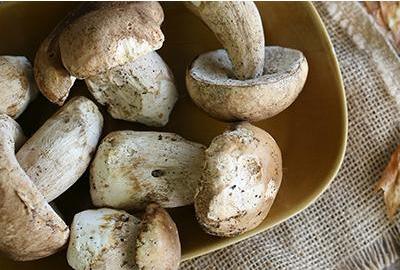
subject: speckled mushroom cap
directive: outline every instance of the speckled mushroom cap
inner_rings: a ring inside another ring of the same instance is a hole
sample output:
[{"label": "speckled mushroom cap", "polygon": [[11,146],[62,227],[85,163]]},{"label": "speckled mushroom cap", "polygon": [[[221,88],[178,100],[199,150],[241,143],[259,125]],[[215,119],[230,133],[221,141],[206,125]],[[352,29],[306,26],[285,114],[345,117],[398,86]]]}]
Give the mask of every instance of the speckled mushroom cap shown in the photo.
[{"label": "speckled mushroom cap", "polygon": [[147,2],[143,3],[129,2],[123,3],[107,4],[107,8],[99,8],[92,10],[81,16],[68,25],[60,35],[59,42],[61,57],[63,64],[70,74],[78,78],[83,79],[106,71],[116,66],[124,64],[137,58],[151,51],[158,49],[162,46],[164,39],[160,26],[163,16],[163,12],[161,6],[156,2]]},{"label": "speckled mushroom cap", "polygon": [[199,190],[195,198],[195,209],[197,219],[207,233],[219,236],[234,236],[250,230],[259,225],[267,215],[279,188],[282,176],[282,163],[280,149],[272,137],[267,132],[248,123],[244,122],[236,125],[231,129],[214,138],[206,152],[205,164],[201,178]]},{"label": "speckled mushroom cap", "polygon": [[256,5],[251,1],[192,1],[190,2],[185,2],[186,6],[204,22],[214,33],[223,46],[227,51],[233,66],[232,70],[235,77],[240,80],[256,78],[262,74],[264,62],[264,48],[265,42],[262,21]]},{"label": "speckled mushroom cap", "polygon": [[2,252],[12,259],[20,261],[36,260],[53,254],[60,250],[67,242],[69,234],[69,229],[63,221],[45,200],[33,183],[20,166],[15,157],[15,149],[23,143],[23,137],[21,129],[16,122],[6,115],[2,114],[0,117],[0,226],[0,252]]},{"label": "speckled mushroom cap", "polygon": [[31,101],[36,97],[37,89],[33,77],[31,64],[27,58],[22,56],[0,56],[0,113],[6,114],[15,119],[25,110],[29,103]]},{"label": "speckled mushroom cap", "polygon": [[286,48],[271,46],[273,47],[265,47],[265,59],[263,75],[257,78],[248,80],[239,80],[235,79],[232,71],[232,65],[225,50],[218,50],[209,52],[201,55],[195,59],[187,71],[186,78],[186,85],[189,93],[194,102],[207,113],[213,117],[225,121],[235,121],[240,120],[257,121],[271,117],[281,112],[293,103],[302,89],[305,83],[308,71],[308,65],[305,57],[300,51]]},{"label": "speckled mushroom cap", "polygon": [[146,209],[136,242],[136,262],[139,268],[143,270],[155,270],[159,269],[168,270],[178,270],[181,256],[181,249],[177,227],[167,212],[162,208],[156,204],[149,204]]}]

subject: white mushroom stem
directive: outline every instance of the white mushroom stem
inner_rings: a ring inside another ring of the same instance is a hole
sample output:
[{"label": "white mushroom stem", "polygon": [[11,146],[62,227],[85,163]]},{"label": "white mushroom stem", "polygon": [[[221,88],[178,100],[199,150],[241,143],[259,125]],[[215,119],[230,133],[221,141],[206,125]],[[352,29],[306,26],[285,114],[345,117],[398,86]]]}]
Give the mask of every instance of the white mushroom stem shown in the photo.
[{"label": "white mushroom stem", "polygon": [[140,220],[129,214],[124,211],[115,210],[103,208],[95,210],[86,210],[75,215],[71,227],[71,235],[67,253],[67,259],[70,266],[76,270],[102,270],[106,269],[113,270],[128,270],[137,269],[135,261],[135,242],[139,228]]},{"label": "white mushroom stem", "polygon": [[195,14],[211,29],[227,51],[230,59],[233,65],[233,71],[236,78],[240,80],[251,79],[258,77],[262,74],[264,62],[264,50],[265,42],[262,21],[256,5],[250,1],[195,1],[193,2],[186,2],[186,6]]},{"label": "white mushroom stem", "polygon": [[33,78],[32,67],[28,59],[22,56],[0,56],[0,113],[6,114],[15,119],[23,112],[31,101],[36,97],[37,91],[36,85]]},{"label": "white mushroom stem", "polygon": [[193,200],[200,176],[204,160],[204,146],[184,139],[177,134],[160,132],[147,132],[119,131],[111,133],[104,138],[99,147],[90,170],[90,191],[93,203],[99,207],[104,206],[125,209],[143,209],[149,202],[155,202],[166,208],[175,207],[191,204]]},{"label": "white mushroom stem", "polygon": [[20,166],[15,157],[15,147],[21,144],[23,136],[20,127],[9,117],[5,115],[0,115],[0,229],[0,251],[4,253],[13,260],[24,261],[39,259],[55,253],[61,249],[67,241],[69,233],[69,229],[58,215],[54,211],[37,189],[31,180]]},{"label": "white mushroom stem", "polygon": [[188,69],[186,76],[186,83],[189,94],[195,103],[206,112],[213,117],[225,121],[236,121],[240,120],[253,121],[259,121],[263,119],[269,118],[283,111],[293,103],[303,88],[308,74],[308,66],[307,61],[302,52],[292,49],[272,46],[270,47],[265,47],[265,62],[263,75],[257,78],[249,80],[239,80],[231,78],[232,65],[225,50],[218,50],[205,53],[196,58]]},{"label": "white mushroom stem", "polygon": [[45,122],[41,128],[21,147],[17,154],[18,161],[21,166],[47,200],[51,201],[56,198],[77,181],[87,168],[96,148],[102,130],[103,120],[102,116],[97,107],[92,101],[84,97],[73,98],[55,114]]},{"label": "white mushroom stem", "polygon": [[173,76],[167,65],[156,52],[152,52],[133,61],[126,64],[109,70],[104,73],[90,77],[85,80],[90,91],[99,103],[107,106],[109,112],[113,118],[142,123],[151,126],[163,126],[167,124],[170,113],[178,97],[178,93],[175,86]]}]

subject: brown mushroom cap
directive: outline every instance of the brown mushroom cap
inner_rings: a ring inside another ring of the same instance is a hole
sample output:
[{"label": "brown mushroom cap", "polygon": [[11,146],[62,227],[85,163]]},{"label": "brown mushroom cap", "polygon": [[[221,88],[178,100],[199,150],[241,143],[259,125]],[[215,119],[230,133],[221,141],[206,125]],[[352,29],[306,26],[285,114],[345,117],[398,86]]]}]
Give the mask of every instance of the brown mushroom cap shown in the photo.
[{"label": "brown mushroom cap", "polygon": [[272,137],[267,132],[248,123],[243,122],[213,139],[209,147],[206,151],[206,157],[204,169],[201,177],[199,191],[195,198],[195,207],[197,219],[207,233],[219,236],[234,236],[254,228],[260,224],[267,215],[279,188],[282,177],[282,163],[280,149]]},{"label": "brown mushroom cap", "polygon": [[21,144],[23,135],[19,125],[6,115],[0,115],[0,222],[0,251],[4,253],[13,260],[24,261],[39,259],[51,255],[58,251],[66,244],[69,234],[69,229],[63,221],[55,212],[36,188],[33,183],[19,165],[15,157],[15,147]]},{"label": "brown mushroom cap", "polygon": [[69,73],[62,64],[59,47],[59,36],[67,25],[72,21],[82,15],[87,9],[88,4],[81,4],[66,16],[46,38],[42,42],[35,56],[34,71],[35,79],[39,89],[44,96],[53,103],[55,103],[61,106],[67,98],[76,78]]},{"label": "brown mushroom cap", "polygon": [[140,231],[136,240],[136,263],[141,270],[154,270],[158,269],[169,270],[175,270],[179,268],[179,266],[181,255],[181,249],[178,232],[175,224],[167,212],[162,208],[156,204],[151,204],[147,206],[143,219]]},{"label": "brown mushroom cap", "polygon": [[158,49],[162,46],[164,39],[160,26],[163,16],[163,12],[161,6],[156,2],[137,3],[133,2],[127,2],[116,4],[107,4],[107,8],[100,8],[92,10],[75,20],[65,28],[63,32],[60,36],[59,43],[62,61],[65,67],[73,76],[83,79],[106,71],[116,66],[124,64],[137,58],[151,51]]},{"label": "brown mushroom cap", "polygon": [[265,47],[265,62],[263,75],[257,78],[248,80],[241,80],[233,79],[232,65],[225,50],[217,50],[203,54],[194,60],[186,74],[186,85],[189,93],[194,102],[206,112],[213,117],[225,121],[235,121],[240,120],[257,121],[271,117],[281,112],[293,103],[302,89],[305,83],[308,71],[308,65],[303,53],[297,50],[279,47]]}]

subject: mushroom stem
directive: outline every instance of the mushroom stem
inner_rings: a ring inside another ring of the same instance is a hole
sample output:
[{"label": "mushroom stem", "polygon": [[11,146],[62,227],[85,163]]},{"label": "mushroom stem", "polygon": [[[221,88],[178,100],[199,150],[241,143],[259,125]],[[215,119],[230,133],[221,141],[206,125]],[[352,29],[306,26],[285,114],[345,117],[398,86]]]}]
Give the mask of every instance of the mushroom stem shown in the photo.
[{"label": "mushroom stem", "polygon": [[262,75],[264,63],[264,49],[265,43],[263,27],[261,18],[257,8],[254,2],[234,1],[195,1],[193,2],[186,2],[186,6],[195,14],[211,29],[227,51],[230,59],[233,65],[233,71],[236,78],[241,80],[252,79]]},{"label": "mushroom stem", "polygon": [[53,254],[62,248],[67,241],[69,233],[69,229],[63,221],[54,211],[37,189],[33,183],[20,166],[15,157],[15,148],[20,145],[23,139],[22,131],[18,124],[9,117],[5,115],[0,115],[0,227],[0,251],[4,253],[14,260],[25,261],[39,259]]}]

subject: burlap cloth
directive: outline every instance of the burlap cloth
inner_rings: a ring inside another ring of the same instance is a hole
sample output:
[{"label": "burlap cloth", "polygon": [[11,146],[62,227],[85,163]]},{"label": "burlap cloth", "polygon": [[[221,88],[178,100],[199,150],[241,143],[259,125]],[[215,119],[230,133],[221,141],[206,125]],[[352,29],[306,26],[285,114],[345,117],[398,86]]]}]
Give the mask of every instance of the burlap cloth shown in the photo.
[{"label": "burlap cloth", "polygon": [[400,79],[400,63],[395,52],[359,3],[351,2],[314,3],[326,26],[334,46],[340,65],[345,86],[348,105],[349,124],[348,141],[345,159],[340,172],[327,191],[309,208],[285,222],[265,232],[222,250],[183,263],[180,269],[370,269],[382,269],[398,258],[400,231],[398,219],[391,224],[386,217],[382,194],[374,192],[374,186],[395,147],[400,141],[400,115],[399,111]]}]

